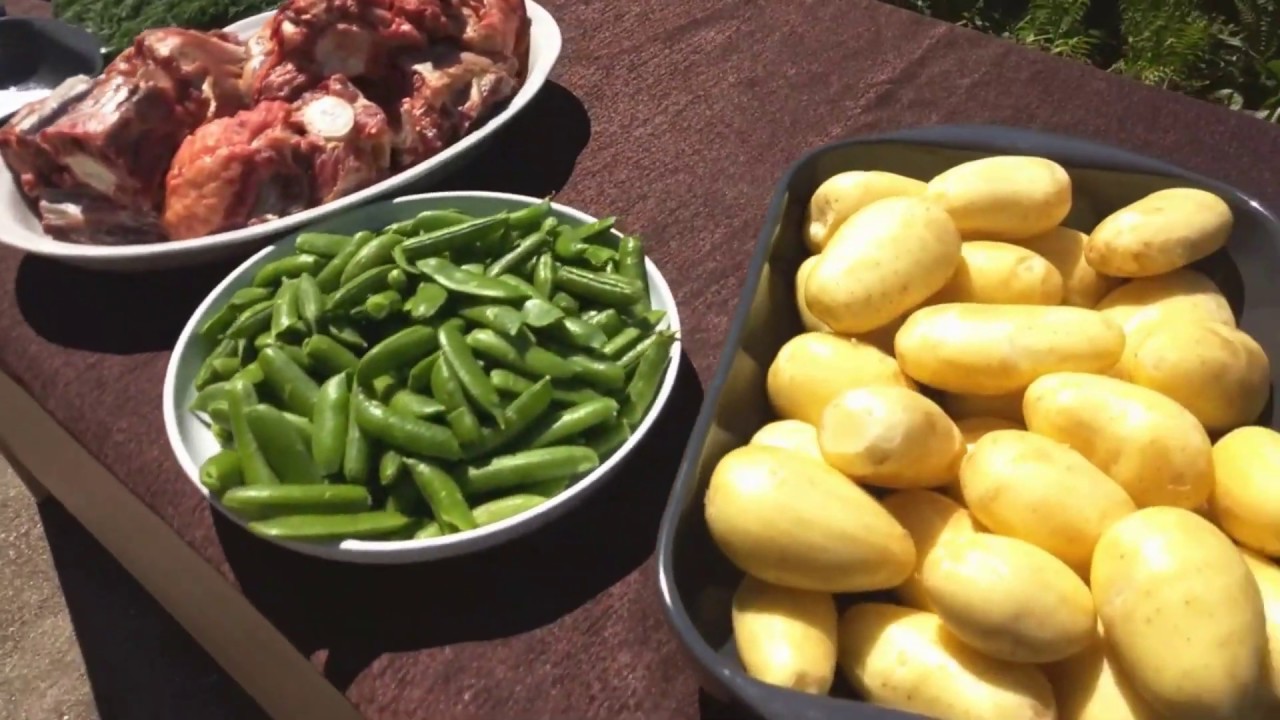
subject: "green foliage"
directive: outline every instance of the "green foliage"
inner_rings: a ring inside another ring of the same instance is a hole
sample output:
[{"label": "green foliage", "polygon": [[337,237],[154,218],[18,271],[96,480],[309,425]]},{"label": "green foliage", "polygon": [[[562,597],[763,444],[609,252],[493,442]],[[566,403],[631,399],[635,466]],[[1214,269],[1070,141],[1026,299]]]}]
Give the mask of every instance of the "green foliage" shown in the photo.
[{"label": "green foliage", "polygon": [[1091,0],[1030,0],[1025,13],[1013,28],[1012,37],[1020,43],[1040,48],[1052,54],[1089,62],[1097,48],[1099,37],[1097,32],[1086,27],[1085,18]]},{"label": "green foliage", "polygon": [[98,35],[113,55],[128,46],[136,35],[148,28],[171,26],[204,29],[220,28],[236,20],[274,8],[279,0],[53,0],[53,13],[62,19],[84,27]]},{"label": "green foliage", "polygon": [[1125,0],[1120,4],[1121,30],[1126,41],[1123,57],[1112,69],[1152,85],[1180,90],[1195,90],[1207,84],[1218,34],[1214,21],[1198,9],[1196,0]]}]

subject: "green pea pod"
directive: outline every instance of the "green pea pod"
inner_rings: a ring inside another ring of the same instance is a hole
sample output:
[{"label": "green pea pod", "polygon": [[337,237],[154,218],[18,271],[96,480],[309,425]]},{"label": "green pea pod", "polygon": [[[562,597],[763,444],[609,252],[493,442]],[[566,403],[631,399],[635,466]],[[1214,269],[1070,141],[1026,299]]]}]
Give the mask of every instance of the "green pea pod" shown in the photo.
[{"label": "green pea pod", "polygon": [[199,391],[210,385],[218,382],[222,379],[220,376],[224,369],[217,364],[220,359],[234,356],[237,351],[237,341],[230,339],[225,339],[218,344],[206,359],[202,363],[196,374],[194,381],[195,388]]},{"label": "green pea pod", "polygon": [[372,295],[364,301],[363,308],[368,317],[374,320],[384,320],[400,311],[403,306],[403,301],[399,293],[393,289],[388,290]]},{"label": "green pea pod", "polygon": [[541,298],[535,297],[526,301],[522,306],[521,313],[523,321],[531,327],[539,329],[550,326],[566,317],[565,312],[550,302]]},{"label": "green pea pod", "polygon": [[250,386],[239,380],[232,380],[229,384],[226,396],[232,436],[236,451],[239,455],[243,479],[246,485],[275,485],[281,483],[279,478],[268,462],[247,421],[246,412],[248,406],[256,402],[256,397]]},{"label": "green pea pod", "polygon": [[628,373],[632,372],[638,364],[639,360],[648,350],[652,346],[660,342],[664,342],[664,338],[674,340],[674,334],[670,332],[664,331],[646,337],[626,352],[618,362]]},{"label": "green pea pod", "polygon": [[350,414],[350,390],[347,375],[339,373],[332,376],[320,387],[312,418],[312,435],[311,442],[312,454],[319,472],[327,478],[341,473],[347,437],[347,425]]},{"label": "green pea pod", "polygon": [[413,525],[414,519],[399,513],[382,510],[345,514],[323,515],[291,515],[250,522],[248,526],[251,531],[263,537],[285,540],[320,542],[333,542],[351,539],[356,540],[382,539],[402,532]]},{"label": "green pea pod", "polygon": [[568,343],[575,347],[588,350],[601,350],[609,340],[606,334],[596,326],[580,318],[566,315],[561,321],[553,325],[549,329],[550,336]]},{"label": "green pea pod", "polygon": [[403,456],[393,450],[388,450],[383,452],[379,461],[378,472],[379,483],[384,487],[388,487],[395,483],[400,476],[404,468],[403,461]]},{"label": "green pea pod", "polygon": [[502,406],[500,398],[484,370],[468,345],[461,331],[462,322],[452,320],[443,324],[437,331],[439,346],[450,369],[469,398],[501,423],[502,419]]},{"label": "green pea pod", "polygon": [[297,296],[296,300],[298,313],[307,333],[312,334],[318,332],[320,325],[320,320],[325,304],[324,296],[315,278],[309,274],[305,274],[296,279],[297,289]]},{"label": "green pea pod", "polygon": [[594,451],[602,461],[613,455],[630,437],[632,433],[631,427],[624,420],[617,420],[594,429],[587,433],[584,440],[586,445]]},{"label": "green pea pod", "polygon": [[511,370],[530,376],[545,376],[562,379],[572,377],[578,372],[576,367],[563,358],[533,343],[517,341],[518,345],[512,341],[487,328],[479,328],[470,332],[466,337],[467,344],[477,353]]},{"label": "green pea pod", "polygon": [[532,383],[504,410],[505,422],[497,428],[482,431],[479,441],[469,449],[471,457],[478,457],[491,453],[522,435],[544,416],[551,403],[551,384],[550,379],[544,378],[536,383]]},{"label": "green pea pod", "polygon": [[643,289],[640,299],[631,308],[632,313],[637,314],[649,311],[651,307],[643,245],[639,239],[633,236],[624,236],[619,243],[618,254],[618,275],[635,281],[640,284]]},{"label": "green pea pod", "polygon": [[437,332],[431,328],[422,326],[410,326],[376,344],[359,362],[356,369],[356,379],[363,387],[370,388],[374,379],[403,368],[409,368],[435,351],[439,345]]},{"label": "green pea pod", "polygon": [[234,441],[233,433],[228,426],[216,425],[210,426],[210,431],[218,445],[224,449],[233,449]]},{"label": "green pea pod", "polygon": [[540,231],[536,231],[520,240],[512,249],[489,265],[485,271],[486,275],[496,278],[519,266],[540,252],[549,241],[548,236]]},{"label": "green pea pod", "polygon": [[244,413],[249,428],[272,469],[284,484],[319,484],[322,479],[307,446],[293,424],[286,419],[279,410],[269,405],[257,404],[245,408]]},{"label": "green pea pod", "polygon": [[401,253],[407,261],[421,267],[419,260],[443,256],[458,249],[485,242],[488,238],[505,232],[507,225],[507,217],[502,213],[443,228],[412,238],[401,245]]},{"label": "green pea pod", "polygon": [[200,466],[199,477],[201,483],[214,497],[220,497],[229,489],[242,485],[243,481],[239,454],[232,450],[223,450],[211,456]]},{"label": "green pea pod", "polygon": [[483,263],[478,262],[474,263],[469,263],[458,266],[460,269],[468,273],[471,273],[475,275],[484,275],[485,267]]},{"label": "green pea pod", "polygon": [[433,397],[445,406],[446,410],[450,412],[467,405],[466,394],[448,362],[444,360],[443,355],[432,367],[430,383],[430,390]]},{"label": "green pea pod", "polygon": [[360,486],[311,484],[305,485],[246,486],[230,489],[222,498],[223,505],[243,518],[254,520],[273,517],[309,514],[343,514],[369,510],[371,500],[367,490]]},{"label": "green pea pod", "polygon": [[597,389],[607,393],[623,389],[626,385],[626,376],[624,368],[618,363],[612,361],[599,359],[580,354],[576,354],[564,358],[576,368],[575,378]]},{"label": "green pea pod", "polygon": [[669,335],[660,335],[658,340],[646,350],[639,360],[636,369],[626,390],[627,397],[620,417],[632,427],[638,427],[655,399],[670,360],[671,349],[675,339]]},{"label": "green pea pod", "polygon": [[226,337],[233,339],[247,339],[254,338],[269,330],[274,306],[274,299],[269,298],[243,310],[227,330]]},{"label": "green pea pod", "polygon": [[288,412],[280,411],[281,416],[286,420],[301,440],[305,446],[310,447],[312,441],[313,431],[313,427],[310,419]]},{"label": "green pea pod", "polygon": [[451,209],[429,210],[419,213],[415,218],[391,224],[385,228],[384,232],[393,233],[412,238],[469,222],[475,221],[473,217]]},{"label": "green pea pod", "polygon": [[268,344],[280,349],[300,368],[308,373],[312,370],[311,362],[301,347],[282,343],[277,341]]},{"label": "green pea pod", "polygon": [[284,409],[304,417],[311,417],[314,411],[314,407],[319,388],[315,382],[303,369],[298,366],[284,350],[277,346],[271,346],[262,350],[257,361],[263,372],[265,382],[282,402]]},{"label": "green pea pod", "polygon": [[350,236],[330,233],[310,232],[302,232],[295,239],[295,250],[301,254],[308,254],[331,258],[339,256],[355,240]]},{"label": "green pea pod", "polygon": [[548,497],[527,493],[520,493],[511,495],[486,502],[474,508],[473,515],[478,527],[482,527],[500,522],[525,513],[545,503]]},{"label": "green pea pod", "polygon": [[481,440],[481,428],[478,420],[469,406],[464,405],[447,414],[446,421],[457,440],[464,449],[464,454],[467,449],[474,448]]},{"label": "green pea pod", "polygon": [[609,248],[587,244],[583,249],[581,259],[585,264],[598,270],[607,270],[617,257],[617,253]]},{"label": "green pea pod", "polygon": [[502,302],[521,302],[529,297],[524,291],[506,282],[477,273],[464,270],[442,258],[432,257],[417,262],[417,267],[430,278],[450,292],[477,298]]},{"label": "green pea pod", "polygon": [[377,377],[372,381],[369,396],[384,404],[388,402],[401,388],[400,384],[395,375],[389,374],[385,374]]},{"label": "green pea pod", "polygon": [[532,449],[556,445],[598,426],[616,420],[619,410],[619,404],[611,398],[602,397],[562,410],[549,418],[545,424],[534,430],[526,446]]},{"label": "green pea pod", "polygon": [[369,347],[368,343],[354,326],[346,318],[331,317],[326,320],[328,335],[348,349],[362,352]]},{"label": "green pea pod", "polygon": [[644,292],[644,287],[640,282],[616,275],[591,271],[571,266],[563,265],[556,269],[554,280],[555,287],[577,298],[616,308],[630,308],[640,300]]},{"label": "green pea pod", "polygon": [[407,271],[400,267],[395,267],[388,276],[388,283],[391,289],[402,297],[408,292],[410,285],[409,275],[411,271]]},{"label": "green pea pod", "polygon": [[330,259],[308,254],[295,254],[275,260],[262,267],[255,275],[251,284],[256,287],[274,287],[285,280],[307,274],[315,275],[321,272],[328,263]]},{"label": "green pea pod", "polygon": [[553,404],[564,406],[573,406],[605,397],[599,393],[574,381],[557,381],[553,384],[552,399]]},{"label": "green pea pod", "polygon": [[362,231],[355,234],[352,238],[352,242],[343,249],[317,276],[317,282],[323,292],[328,293],[335,291],[341,284],[341,278],[347,266],[362,247],[372,241],[377,236],[367,231]]},{"label": "green pea pod", "polygon": [[447,291],[442,287],[432,282],[424,282],[419,284],[413,295],[405,302],[404,309],[412,321],[420,323],[425,322],[433,317],[444,305],[448,298]]},{"label": "green pea pod", "polygon": [[555,292],[551,299],[552,304],[566,314],[576,316],[580,312],[581,306],[579,302],[571,296],[563,292]]},{"label": "green pea pod", "polygon": [[535,263],[533,273],[533,285],[539,296],[550,299],[554,288],[554,282],[556,271],[556,262],[551,252],[541,254]]},{"label": "green pea pod", "polygon": [[565,490],[572,484],[570,480],[566,479],[547,481],[530,485],[524,489],[524,494],[529,494],[539,496],[550,499],[561,493]]},{"label": "green pea pod", "polygon": [[405,242],[405,238],[397,234],[389,233],[378,236],[360,248],[343,271],[340,280],[340,286],[350,283],[357,277],[370,270],[393,263],[392,250]]},{"label": "green pea pod", "polygon": [[495,368],[489,372],[490,380],[499,392],[518,395],[533,386],[534,382],[503,368]]},{"label": "green pea pod", "polygon": [[407,380],[407,388],[416,393],[431,392],[431,383],[435,366],[442,354],[438,351],[420,361],[411,368]]},{"label": "green pea pod", "polygon": [[362,304],[369,296],[389,288],[389,275],[395,269],[395,265],[384,265],[369,270],[355,277],[349,282],[343,284],[329,296],[326,313],[331,314],[336,314],[348,312]]},{"label": "green pea pod", "polygon": [[[458,314],[463,318],[475,324],[486,327],[506,335],[514,335],[523,327],[524,319],[521,311],[509,306],[496,304],[474,306],[461,309]],[[526,302],[537,302],[535,299]]]},{"label": "green pea pod", "polygon": [[616,335],[626,328],[626,324],[617,310],[610,308],[588,317],[582,318],[599,329],[608,336],[612,337]]},{"label": "green pea pod", "polygon": [[523,292],[527,298],[540,298],[546,301],[548,298],[540,293],[537,288],[528,281],[517,275],[508,273],[501,276],[497,279],[503,282],[509,284]]},{"label": "green pea pod", "polygon": [[577,477],[589,472],[599,466],[599,458],[590,448],[579,446],[550,446],[496,457],[481,465],[467,467],[464,474],[459,477],[460,488],[467,497],[508,490],[541,482]]},{"label": "green pea pod", "polygon": [[551,206],[550,198],[545,198],[540,202],[523,208],[509,214],[508,219],[509,225],[513,228],[522,230],[538,227],[549,220],[554,222],[554,218],[549,218]]},{"label": "green pea pod", "polygon": [[411,458],[405,458],[405,465],[422,495],[430,506],[437,522],[457,531],[476,529],[477,525],[470,508],[456,482],[448,473],[434,464]]},{"label": "green pea pod", "polygon": [[460,459],[463,453],[457,439],[450,430],[445,427],[397,413],[357,392],[352,397],[356,420],[362,432],[390,447],[411,455],[452,460]]},{"label": "green pea pod", "polygon": [[313,335],[303,342],[302,350],[314,370],[321,375],[330,376],[342,373],[355,368],[359,362],[359,358],[345,347],[326,335]]},{"label": "green pea pod", "polygon": [[442,537],[446,534],[439,523],[435,521],[432,521],[427,523],[413,535],[414,539],[426,539]]},{"label": "green pea pod", "polygon": [[361,393],[357,387],[351,389],[349,396],[349,411],[342,466],[342,474],[347,483],[363,485],[369,477],[372,460],[372,449],[369,439],[361,429],[356,419],[357,404],[354,399]]},{"label": "green pea pod", "polygon": [[199,336],[207,341],[212,342],[221,337],[231,326],[240,313],[247,308],[272,298],[272,293],[268,288],[246,287],[236,291],[227,303],[202,324],[198,331]]},{"label": "green pea pod", "polygon": [[447,412],[445,406],[436,400],[411,390],[406,389],[396,392],[390,399],[388,406],[392,411],[420,419],[428,419],[442,415]]},{"label": "green pea pod", "polygon": [[427,504],[410,476],[406,474],[398,475],[386,488],[386,510],[397,512],[410,517],[421,517],[427,514]]}]

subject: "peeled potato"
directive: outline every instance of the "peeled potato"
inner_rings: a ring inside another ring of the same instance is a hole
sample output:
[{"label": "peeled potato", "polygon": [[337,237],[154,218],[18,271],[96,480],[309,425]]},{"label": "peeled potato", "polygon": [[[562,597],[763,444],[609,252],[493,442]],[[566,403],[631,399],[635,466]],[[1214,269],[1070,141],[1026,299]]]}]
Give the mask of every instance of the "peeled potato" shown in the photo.
[{"label": "peeled potato", "polygon": [[732,622],[736,647],[748,675],[765,683],[809,693],[826,694],[832,685],[836,668],[836,639],[838,618],[834,599],[830,594],[785,588],[746,575],[733,597]]},{"label": "peeled potato", "polygon": [[1173,271],[1206,257],[1224,246],[1233,227],[1233,217],[1229,206],[1219,197],[1203,190],[1188,188],[1172,188],[1152,193],[1104,218],[1091,233],[1085,247],[1085,257],[1090,266],[1103,273],[1119,277],[1147,277]]},{"label": "peeled potato", "polygon": [[1015,242],[1043,257],[1059,271],[1063,281],[1062,303],[1071,306],[1093,308],[1109,292],[1119,285],[1119,280],[1103,275],[1090,266],[1084,259],[1083,248],[1088,236],[1084,233],[1065,227],[1058,227],[1038,235]]},{"label": "peeled potato", "polygon": [[963,237],[997,240],[1015,240],[1045,232],[1057,226],[1067,217],[1072,201],[1071,179],[1063,167],[1048,159],[1025,156],[993,156],[960,164],[934,177],[928,184],[924,197],[950,213]]},{"label": "peeled potato", "polygon": [[872,345],[824,333],[804,333],[793,338],[782,346],[769,368],[766,382],[769,399],[776,413],[784,419],[797,419],[817,426],[823,410],[830,400],[848,389],[872,385],[893,385],[914,388],[914,383],[903,374],[894,358]]},{"label": "peeled potato", "polygon": [[968,511],[952,500],[935,492],[917,489],[897,491],[884,498],[882,504],[910,534],[916,547],[917,562],[913,574],[895,590],[896,595],[907,606],[928,610],[933,610],[920,580],[920,570],[925,560],[934,548],[952,538],[976,531],[971,516]]},{"label": "peeled potato", "polygon": [[818,442],[817,427],[798,420],[781,420],[769,423],[759,429],[748,442],[753,445],[774,447],[799,453],[824,462]]},{"label": "peeled potato", "polygon": [[807,214],[806,229],[806,242],[811,252],[818,253],[822,251],[841,224],[856,212],[874,201],[893,196],[916,196],[922,194],[927,186],[924,182],[892,173],[877,171],[848,171],[833,176],[822,183],[811,198]]},{"label": "peeled potato", "polygon": [[805,260],[798,269],[796,277],[796,304],[803,328],[809,332],[818,332],[828,333],[832,330],[824,323],[816,318],[810,311],[805,300],[805,288],[808,276],[814,265],[819,260],[816,255]]},{"label": "peeled potato", "polygon": [[824,410],[818,426],[818,440],[823,456],[830,465],[852,478],[877,486],[893,488],[936,487],[946,484],[956,477],[958,463],[963,451],[963,442],[959,431],[942,409],[923,395],[901,387],[879,386],[850,390],[834,398]]}]

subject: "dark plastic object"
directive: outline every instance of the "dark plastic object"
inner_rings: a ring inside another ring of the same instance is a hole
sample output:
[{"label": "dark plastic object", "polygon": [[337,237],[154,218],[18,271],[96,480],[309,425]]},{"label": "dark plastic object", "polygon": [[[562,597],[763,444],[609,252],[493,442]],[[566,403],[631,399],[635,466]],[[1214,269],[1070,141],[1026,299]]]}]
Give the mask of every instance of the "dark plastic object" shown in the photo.
[{"label": "dark plastic object", "polygon": [[61,21],[47,18],[3,17],[0,21],[0,92],[11,89],[52,89],[68,78],[77,75],[95,75],[103,69],[104,63],[101,43],[89,32]]},{"label": "dark plastic object", "polygon": [[[1275,359],[1280,354],[1280,221],[1252,198],[1224,184],[1159,161],[1094,142],[1035,131],[994,126],[938,126],[839,142],[814,150],[795,164],[777,187],[754,252],[731,329],[686,452],[662,522],[658,540],[659,580],[669,622],[700,670],[704,687],[716,697],[732,701],[766,720],[899,720],[921,717],[849,699],[816,697],[763,684],[744,675],[731,636],[730,598],[742,576],[714,546],[705,524],[703,501],[710,475],[719,459],[730,450],[745,444],[758,428],[774,418],[766,397],[765,374],[781,344],[803,330],[794,303],[794,275],[808,254],[802,235],[807,202],[819,184],[841,171],[882,170],[926,180],[955,164],[990,155],[1021,154],[1051,158],[1067,168],[1073,180],[1074,209],[1064,224],[1086,232],[1109,213],[1153,191],[1174,186],[1199,187],[1216,193],[1230,204],[1236,220],[1227,248],[1194,266],[1214,279],[1231,303],[1241,326]],[[1262,423],[1274,426],[1275,384]],[[838,677],[834,694],[854,697]]]}]

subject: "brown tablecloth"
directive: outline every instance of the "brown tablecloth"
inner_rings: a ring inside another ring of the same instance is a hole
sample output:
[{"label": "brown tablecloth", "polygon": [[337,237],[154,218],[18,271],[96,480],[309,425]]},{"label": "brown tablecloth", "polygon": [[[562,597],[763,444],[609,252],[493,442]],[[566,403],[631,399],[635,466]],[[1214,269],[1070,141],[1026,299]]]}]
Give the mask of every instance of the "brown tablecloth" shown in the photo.
[{"label": "brown tablecloth", "polygon": [[1035,127],[1093,138],[1167,159],[1241,187],[1280,209],[1280,129],[1244,115],[1144,86],[867,0],[546,1],[565,33],[565,50],[551,85],[472,166],[445,182],[450,187],[515,191],[535,195],[563,189],[560,200],[597,215],[617,214],[628,230],[643,234],[680,301],[688,359],[674,407],[630,471],[560,525],[516,547],[463,561],[397,568],[363,568],[313,561],[273,549],[214,516],[172,459],[164,437],[160,408],[161,382],[170,347],[196,303],[232,265],[140,276],[94,275],[0,248],[0,368],[17,380],[127,487],[242,591],[369,717],[695,717],[700,711],[695,679],[663,622],[651,560],[656,525],[701,396],[700,383],[711,376],[767,199],[788,165],[809,147],[850,135],[937,123],[984,122]]}]

